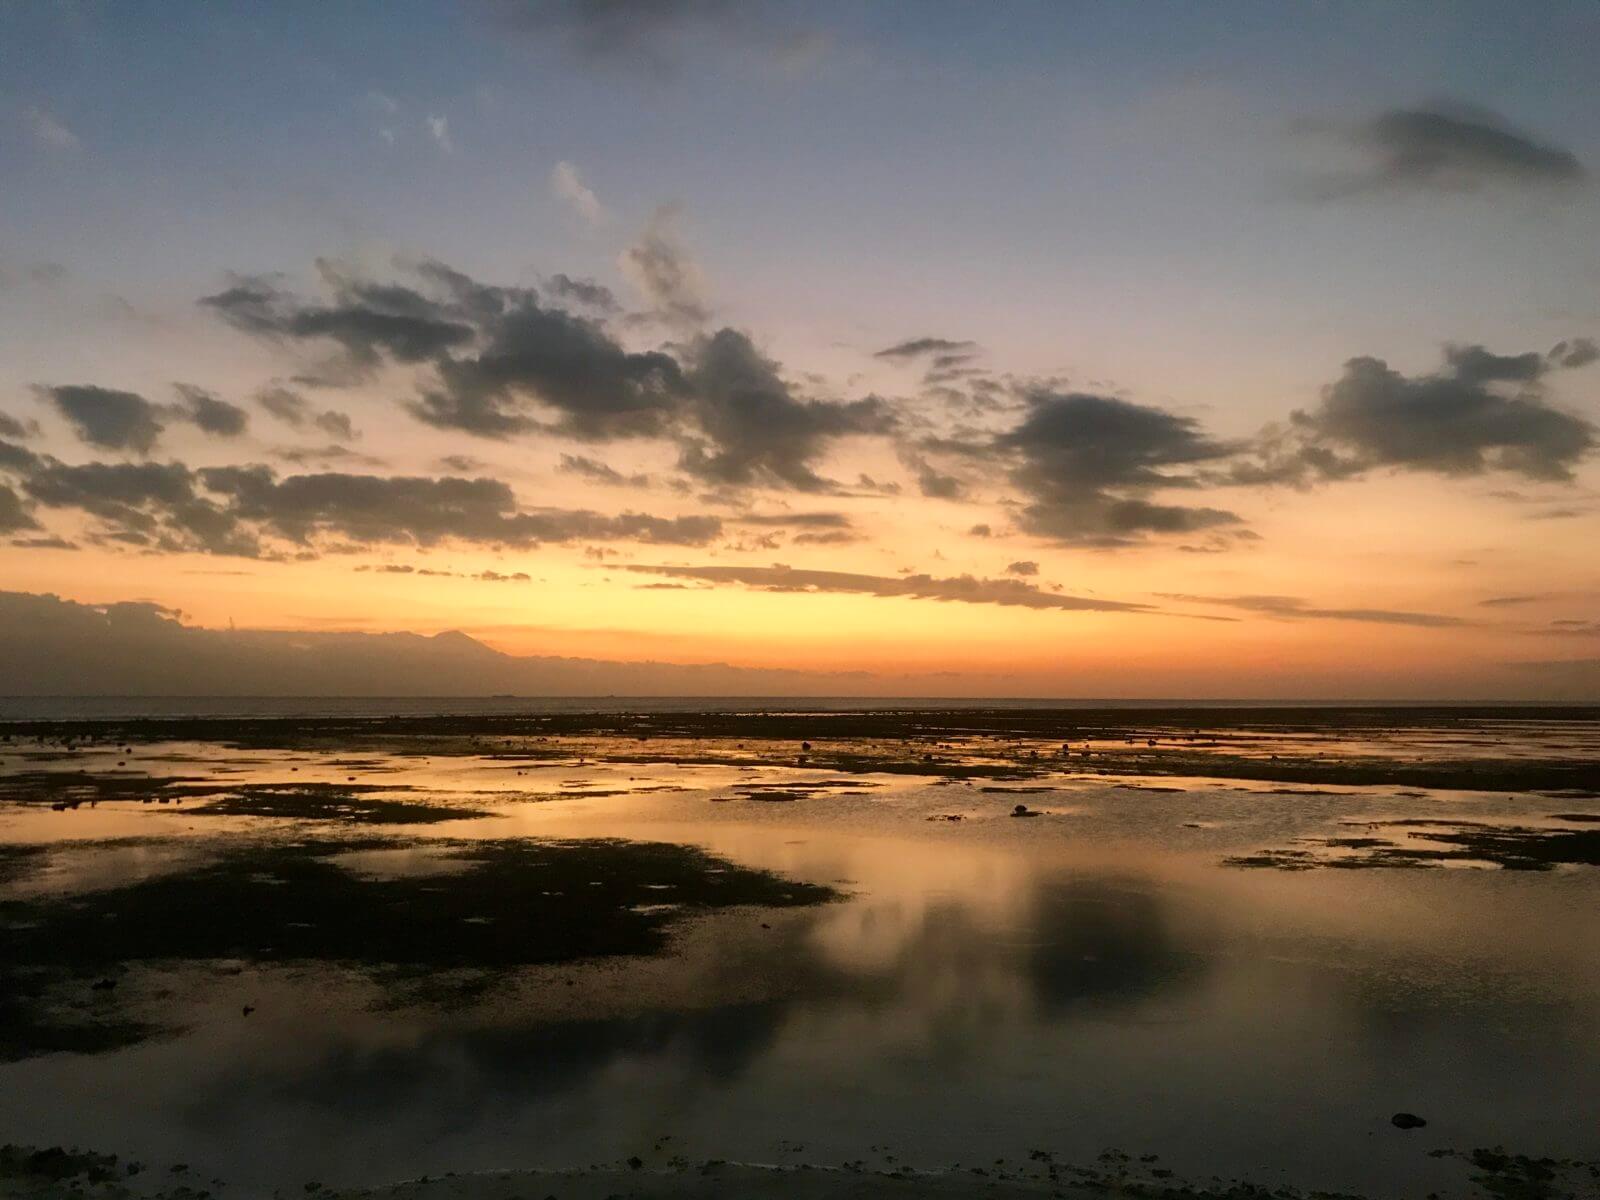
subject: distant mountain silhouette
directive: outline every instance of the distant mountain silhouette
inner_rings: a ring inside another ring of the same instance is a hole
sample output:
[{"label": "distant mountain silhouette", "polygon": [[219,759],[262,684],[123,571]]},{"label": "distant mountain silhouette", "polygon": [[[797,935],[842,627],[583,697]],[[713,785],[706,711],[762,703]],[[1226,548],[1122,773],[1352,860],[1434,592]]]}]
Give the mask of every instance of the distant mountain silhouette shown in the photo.
[{"label": "distant mountain silhouette", "polygon": [[674,695],[836,694],[880,690],[883,680],[866,672],[830,673],[704,665],[507,655],[456,630],[429,636],[406,632],[382,633],[208,629],[183,623],[178,614],[148,602],[128,602],[93,606],[38,593],[0,592],[0,695],[152,695],[305,696]]}]

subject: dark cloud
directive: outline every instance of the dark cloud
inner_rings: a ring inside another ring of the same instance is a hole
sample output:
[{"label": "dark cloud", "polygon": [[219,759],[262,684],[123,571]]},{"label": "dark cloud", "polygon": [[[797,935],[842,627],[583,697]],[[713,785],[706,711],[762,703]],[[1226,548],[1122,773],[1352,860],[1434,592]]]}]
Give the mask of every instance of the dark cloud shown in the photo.
[{"label": "dark cloud", "polygon": [[278,387],[269,387],[256,394],[255,401],[264,410],[277,419],[296,428],[302,427],[308,418],[310,406],[303,396],[286,388]]},{"label": "dark cloud", "polygon": [[993,531],[990,525],[986,523],[980,523],[972,526],[968,531],[969,535],[977,537],[986,538],[993,536]]},{"label": "dark cloud", "polygon": [[6,438],[14,440],[22,440],[32,435],[33,430],[22,422],[0,411],[0,438]]},{"label": "dark cloud", "polygon": [[1489,607],[1510,607],[1536,603],[1551,598],[1545,595],[1509,595],[1488,598],[1478,602],[1480,606]]},{"label": "dark cloud", "polygon": [[1200,483],[1192,468],[1232,455],[1236,448],[1207,438],[1193,419],[1111,397],[1089,393],[1031,392],[1028,409],[1020,425],[996,439],[995,447],[1016,457],[1010,477],[1028,499],[1018,519],[1024,531],[1063,542],[1093,545],[1122,545],[1149,533],[1186,533],[1240,522],[1236,514],[1215,508],[1154,503],[1145,497],[1151,490],[1193,488]]},{"label": "dark cloud", "polygon": [[317,412],[302,395],[284,387],[269,387],[258,393],[255,398],[257,404],[272,416],[295,429],[314,428],[336,439],[350,441],[359,436],[347,414],[331,409]]},{"label": "dark cloud", "polygon": [[1591,338],[1575,338],[1557,343],[1549,353],[1548,357],[1553,364],[1559,367],[1570,369],[1580,368],[1600,360],[1600,346]]},{"label": "dark cloud", "polygon": [[1546,372],[1546,358],[1535,352],[1512,355],[1496,355],[1480,345],[1450,345],[1445,347],[1446,371],[1458,381],[1471,385],[1497,382],[1526,384],[1535,382]]},{"label": "dark cloud", "polygon": [[186,384],[174,385],[181,399],[174,413],[191,422],[204,432],[218,437],[237,437],[244,433],[248,424],[248,415],[244,409],[222,400],[204,389]]},{"label": "dark cloud", "polygon": [[255,336],[281,340],[328,340],[343,349],[349,366],[362,373],[372,370],[387,356],[401,363],[423,363],[474,340],[474,328],[413,289],[345,279],[324,264],[323,276],[335,293],[334,303],[324,305],[304,302],[278,288],[274,280],[266,277],[247,277],[224,291],[201,299],[201,304],[214,310],[228,323]]},{"label": "dark cloud", "polygon": [[[264,465],[191,469],[180,463],[93,463],[71,465],[0,443],[0,468],[16,476],[23,495],[39,507],[80,511],[98,520],[97,538],[160,552],[199,552],[256,557],[315,554],[328,544],[408,544],[428,546],[447,540],[490,546],[527,549],[544,543],[630,541],[668,545],[705,545],[722,534],[721,519],[700,515],[666,517],[637,513],[609,515],[583,510],[521,507],[507,484],[490,478],[402,477],[323,472],[281,477]],[[32,521],[18,499],[17,512]]]},{"label": "dark cloud", "polygon": [[1367,160],[1358,170],[1329,174],[1316,180],[1312,194],[1321,199],[1383,191],[1434,192],[1466,192],[1493,183],[1531,187],[1571,186],[1586,179],[1588,171],[1570,151],[1542,142],[1509,126],[1497,115],[1479,110],[1391,109],[1348,132],[1347,143]]},{"label": "dark cloud", "polygon": [[924,574],[890,577],[822,570],[805,570],[777,564],[769,567],[628,565],[619,569],[677,579],[689,579],[716,584],[735,584],[767,591],[856,594],[1074,611],[1133,612],[1150,611],[1146,605],[1080,597],[1049,592],[1018,579],[984,579],[967,575],[941,579]]},{"label": "dark cloud", "polygon": [[800,527],[815,529],[847,530],[853,525],[847,513],[832,511],[803,511],[799,512],[745,513],[733,519],[740,524],[768,527]]},{"label": "dark cloud", "polygon": [[343,463],[378,467],[385,465],[383,459],[362,453],[343,445],[335,443],[317,447],[283,447],[272,451],[273,457],[281,461],[296,465]]},{"label": "dark cloud", "polygon": [[106,449],[130,451],[146,455],[152,450],[163,429],[161,408],[135,393],[90,385],[43,386],[36,390],[68,421],[81,441]]},{"label": "dark cloud", "polygon": [[1356,608],[1332,608],[1315,606],[1298,597],[1266,595],[1210,596],[1179,594],[1164,594],[1167,599],[1226,607],[1286,620],[1320,619],[1432,628],[1461,626],[1469,623],[1460,618],[1432,613]]},{"label": "dark cloud", "polygon": [[1006,567],[1007,574],[1022,576],[1036,576],[1039,572],[1039,566],[1036,561],[1014,561]]},{"label": "dark cloud", "polygon": [[560,300],[592,309],[602,313],[614,313],[620,310],[620,306],[611,290],[593,280],[572,278],[562,272],[544,279],[544,288],[552,296]]},{"label": "dark cloud", "polygon": [[673,75],[697,49],[724,58],[730,50],[753,55],[780,66],[794,66],[812,59],[826,43],[816,32],[782,22],[771,6],[741,3],[736,0],[480,0],[481,10],[502,30],[536,37],[541,45],[553,40],[589,62],[632,73],[643,72],[656,79]]},{"label": "dark cloud", "polygon": [[241,526],[236,516],[198,492],[196,474],[180,463],[95,463],[68,465],[47,457],[38,459],[21,478],[25,492],[44,507],[79,510],[101,521],[100,538],[153,550],[201,552],[255,557],[263,553],[255,533]]},{"label": "dark cloud", "polygon": [[[403,366],[427,357],[420,394],[406,404],[414,416],[431,425],[495,439],[545,431],[594,442],[630,437],[670,438],[680,443],[684,470],[722,487],[769,486],[811,491],[836,490],[838,486],[818,475],[815,464],[838,436],[886,433],[895,425],[890,405],[875,396],[848,402],[803,397],[742,332],[725,329],[664,350],[634,351],[625,348],[600,319],[543,304],[532,290],[483,285],[441,264],[429,262],[410,268],[423,280],[423,289],[353,280],[324,265],[323,277],[336,303],[307,305],[282,291],[274,281],[248,281],[207,302],[239,328],[280,341],[327,337],[325,314],[338,310],[344,329],[365,331],[343,343],[368,366],[386,357]],[[276,387],[257,397],[264,409],[293,426],[317,420],[330,433],[330,413],[315,419],[301,396]],[[391,316],[450,331],[448,338],[409,340],[376,335]],[[665,276],[652,276],[659,301],[689,316]]]},{"label": "dark cloud", "polygon": [[38,529],[39,525],[29,512],[16,492],[0,483],[0,535]]},{"label": "dark cloud", "polygon": [[1597,430],[1590,421],[1548,405],[1542,394],[1541,379],[1555,367],[1550,358],[1536,354],[1497,356],[1479,346],[1447,347],[1444,369],[1429,375],[1405,376],[1374,356],[1349,359],[1340,378],[1326,388],[1319,408],[1292,413],[1289,428],[1264,442],[1257,462],[1240,464],[1233,473],[1238,482],[1294,482],[1347,477],[1378,466],[1462,476],[1501,470],[1540,480],[1571,480],[1574,466],[1597,446]]},{"label": "dark cloud", "polygon": [[307,544],[328,534],[359,543],[410,542],[427,547],[446,539],[518,548],[575,540],[627,540],[686,545],[701,545],[721,533],[721,522],[712,517],[665,518],[633,513],[610,517],[583,510],[540,509],[520,510],[508,484],[488,478],[385,477],[332,472],[277,478],[265,467],[209,468],[199,473],[207,489],[230,498],[231,512],[294,543]]},{"label": "dark cloud", "polygon": [[746,334],[726,328],[709,337],[699,338],[688,351],[688,376],[694,422],[710,441],[709,447],[694,441],[686,447],[680,464],[686,471],[712,483],[735,486],[774,485],[805,491],[832,491],[838,486],[816,475],[814,464],[833,438],[853,434],[884,434],[894,427],[894,415],[886,402],[874,397],[848,402],[803,399],[780,377],[778,364],[760,354]]},{"label": "dark cloud", "polygon": [[528,402],[555,411],[554,429],[584,439],[661,435],[684,402],[686,388],[679,365],[671,356],[658,352],[631,353],[623,348],[595,321],[558,309],[543,308],[530,298],[489,323],[485,345],[477,356],[441,359],[438,364],[441,385],[410,406],[413,414],[428,424],[501,439],[542,427]]},{"label": "dark cloud", "polygon": [[564,473],[573,474],[592,482],[612,486],[648,486],[650,482],[649,476],[644,474],[625,475],[605,463],[586,456],[562,454],[558,470]]},{"label": "dark cloud", "polygon": [[899,456],[906,467],[915,473],[919,493],[925,497],[937,499],[956,500],[966,499],[968,487],[960,477],[941,470],[926,457],[909,446],[901,446]]},{"label": "dark cloud", "polygon": [[26,448],[0,439],[0,469],[20,474],[33,470],[41,461],[40,457]]},{"label": "dark cloud", "polygon": [[908,360],[926,356],[943,356],[958,355],[965,359],[968,352],[977,349],[976,343],[964,340],[959,341],[936,337],[921,337],[901,342],[874,353],[874,357],[895,360]]},{"label": "dark cloud", "polygon": [[346,440],[353,440],[361,435],[353,425],[351,419],[347,414],[334,410],[326,410],[312,416],[312,423],[315,428],[329,436]]},{"label": "dark cloud", "polygon": [[25,549],[38,549],[76,551],[80,548],[74,543],[58,536],[42,536],[29,538],[13,538],[9,543],[14,547]]}]

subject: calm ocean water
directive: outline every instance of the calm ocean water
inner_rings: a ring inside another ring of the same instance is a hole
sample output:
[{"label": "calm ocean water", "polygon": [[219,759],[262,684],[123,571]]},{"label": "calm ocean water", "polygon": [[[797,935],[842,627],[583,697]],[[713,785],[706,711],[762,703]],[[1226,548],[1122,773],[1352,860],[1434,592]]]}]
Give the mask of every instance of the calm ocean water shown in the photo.
[{"label": "calm ocean water", "polygon": [[[265,718],[514,715],[519,713],[826,711],[876,711],[904,709],[1189,709],[1336,707],[1344,704],[1388,708],[1437,706],[1437,702],[1254,699],[960,698],[921,697],[631,696],[551,697],[505,696],[469,697],[360,696],[354,697],[233,696],[0,696],[0,720],[75,720],[194,717],[261,717]],[[1538,707],[1520,701],[1516,707]]]}]

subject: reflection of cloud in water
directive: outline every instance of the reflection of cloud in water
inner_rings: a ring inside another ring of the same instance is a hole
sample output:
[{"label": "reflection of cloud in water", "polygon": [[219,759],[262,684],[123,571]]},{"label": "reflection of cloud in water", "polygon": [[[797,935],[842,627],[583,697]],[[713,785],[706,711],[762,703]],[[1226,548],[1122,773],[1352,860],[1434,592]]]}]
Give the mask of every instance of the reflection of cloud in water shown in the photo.
[{"label": "reflection of cloud in water", "polygon": [[[588,1020],[555,1020],[523,1006],[516,986],[452,1014],[414,1009],[359,1015],[355,1025],[297,1026],[308,1036],[281,1054],[236,1060],[182,1095],[185,1124],[208,1133],[315,1112],[322,1138],[382,1122],[420,1138],[469,1137],[482,1121],[518,1122],[550,1103],[600,1104],[625,1128],[631,1104],[647,1110],[664,1089],[683,1099],[783,1075],[785,1062],[802,1061],[821,1071],[889,1071],[908,1054],[942,1069],[976,1069],[1022,1026],[1037,1034],[1081,1009],[1128,1010],[1199,976],[1199,956],[1181,946],[1159,896],[1120,880],[1071,874],[1049,876],[1018,892],[1001,911],[945,895],[900,926],[896,953],[869,966],[840,967],[819,927],[837,916],[827,908],[793,913],[787,924],[756,937],[712,923],[701,944],[666,962],[628,964],[626,974],[651,969],[678,974],[674,990],[696,1001]],[[749,980],[760,980],[766,996],[729,1003],[726,998]],[[637,1005],[657,1005],[665,999],[647,985],[625,986]],[[648,1099],[631,1096],[626,1079],[651,1079]],[[522,980],[522,987],[562,989],[554,977]],[[858,898],[871,929],[871,899]]]},{"label": "reflection of cloud in water", "polygon": [[263,1111],[312,1112],[357,1126],[373,1121],[398,1122],[434,1138],[471,1130],[490,1114],[503,1115],[531,1103],[581,1089],[608,1068],[627,1062],[649,1061],[652,1074],[669,1074],[685,1092],[728,1082],[772,1044],[782,1022],[782,1004],[765,1003],[693,1012],[652,1012],[624,1018],[471,1028],[432,1027],[412,1039],[370,1043],[339,1039],[302,1062],[234,1062],[184,1099],[184,1123],[199,1129],[224,1129]]},{"label": "reflection of cloud in water", "polygon": [[1070,877],[1042,881],[1036,893],[1031,933],[1038,939],[1026,955],[1026,966],[1039,1007],[1048,1014],[1088,1005],[1101,1008],[1135,1004],[1157,992],[1194,981],[1205,963],[1197,948],[1182,945],[1169,917],[1168,903],[1155,893],[1125,881]]}]

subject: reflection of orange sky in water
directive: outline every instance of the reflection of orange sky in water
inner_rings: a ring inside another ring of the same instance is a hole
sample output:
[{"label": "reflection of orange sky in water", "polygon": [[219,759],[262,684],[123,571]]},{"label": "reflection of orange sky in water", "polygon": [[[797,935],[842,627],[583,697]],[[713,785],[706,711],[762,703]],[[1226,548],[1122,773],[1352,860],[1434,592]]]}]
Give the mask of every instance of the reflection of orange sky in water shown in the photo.
[{"label": "reflection of orange sky in water", "polygon": [[[351,974],[313,965],[248,967],[237,999],[227,978],[172,976],[171,1012],[199,1002],[193,1040],[135,1049],[185,1105],[221,1070],[249,1113],[217,1136],[256,1138],[277,1119],[301,1128],[310,1085],[349,1087],[373,1062],[384,1068],[382,1123],[367,1109],[320,1108],[315,1138],[366,1148],[370,1129],[412,1129],[421,1159],[400,1173],[435,1173],[478,1160],[441,1155],[440,1080],[448,1081],[451,1111],[483,1088],[496,1098],[490,1132],[563,1164],[613,1154],[618,1126],[736,1159],[780,1136],[804,1141],[810,1161],[846,1160],[884,1143],[905,1163],[987,1162],[1041,1145],[1084,1163],[1109,1144],[1152,1150],[1186,1173],[1282,1170],[1284,1179],[1365,1192],[1403,1178],[1435,1191],[1437,1163],[1406,1142],[1372,1137],[1399,1104],[1414,1106],[1449,1137],[1571,1155],[1589,1133],[1600,965],[1591,925],[1600,871],[1244,871],[1220,866],[1224,854],[1336,828],[1340,817],[1397,812],[1394,788],[1340,788],[1281,796],[1251,784],[1164,777],[1182,792],[1117,791],[1118,778],[1046,777],[1057,791],[1001,792],[909,775],[853,774],[857,784],[787,802],[745,800],[734,788],[824,781],[837,773],[768,762],[758,767],[593,761],[600,738],[572,739],[588,762],[394,756],[350,746],[337,753],[136,745],[128,769],[247,782],[376,784],[395,800],[487,810],[499,816],[392,827],[201,815],[123,801],[58,813],[36,804],[0,811],[0,838],[35,840],[167,835],[142,856],[99,845],[63,849],[59,889],[171,871],[182,862],[165,851],[350,835],[396,839],[397,846],[331,858],[365,877],[440,870],[433,844],[474,837],[613,838],[692,845],[732,863],[838,888],[843,898],[817,907],[693,912],[673,926],[668,954],[537,966],[447,1010],[401,1003]],[[474,1075],[473,1041],[515,1049],[518,1031],[547,1023],[577,1043],[608,1020],[629,1034],[593,1070],[544,1093],[537,1065],[513,1095]],[[1551,807],[1547,797],[1435,792],[1405,800],[1402,812],[1521,820]],[[105,1088],[77,1107],[111,1129],[161,1119],[173,1101],[158,1086],[122,1115],[99,1113]],[[60,769],[108,770],[121,754],[97,749],[58,760]],[[670,739],[624,740],[611,751],[675,754]],[[1006,815],[1019,799],[1047,815],[1030,821]],[[237,1003],[261,1005],[241,1038]],[[408,1062],[423,1085],[414,1095],[389,1086],[408,1079]],[[1527,1069],[1508,1076],[1498,1066],[1513,1049]],[[673,898],[642,880],[650,908]],[[122,1060],[100,1056],[85,1070],[115,1071]],[[1269,1148],[1261,1124],[1282,1115]]]},{"label": "reflection of orange sky in water", "polygon": [[[1438,904],[1439,871],[1246,871],[1218,868],[1223,856],[1309,833],[1343,831],[1333,816],[1366,820],[1408,815],[1537,822],[1558,800],[1435,790],[1401,801],[1390,787],[1295,787],[1283,794],[1268,783],[1174,777],[1048,775],[1032,784],[937,783],[916,775],[858,774],[777,765],[753,742],[752,765],[553,761],[506,758],[237,750],[203,743],[82,751],[43,769],[100,773],[125,760],[128,772],[212,778],[231,784],[339,785],[352,778],[402,803],[445,803],[494,815],[426,825],[362,827],[379,838],[622,837],[694,845],[735,863],[839,888],[847,899],[808,918],[808,943],[831,966],[854,975],[904,967],[917,944],[945,921],[1011,950],[1025,950],[1042,925],[1041,896],[1074,880],[1093,880],[1110,894],[1162,893],[1162,935],[1180,943],[1213,943],[1224,925],[1263,939],[1314,937],[1326,945],[1381,946],[1403,973],[1407,956],[1446,956],[1485,972],[1461,983],[1468,991],[1517,975],[1525,986],[1600,993],[1600,967],[1587,914],[1600,871],[1539,876],[1529,888],[1514,871],[1479,874],[1481,905]],[[183,842],[214,853],[223,842],[194,843],[193,834],[246,835],[313,828],[295,820],[186,815],[206,801],[190,798],[173,807],[111,800],[63,814],[28,805],[0,815],[0,839],[62,844],[173,835],[175,842],[100,847],[29,884],[29,893],[115,886],[184,867]],[[1598,733],[1592,726],[1553,725],[1514,731],[1484,729],[1312,737],[1258,734],[1254,752],[1452,760],[1491,753],[1506,739],[1582,755]],[[842,778],[864,783],[776,803],[748,799],[734,789],[825,782]],[[731,744],[655,738],[649,754],[730,753]],[[628,751],[628,743],[574,738],[575,752]],[[368,851],[374,870],[408,869],[387,859],[410,851]],[[1019,800],[1046,817],[1019,821],[1007,815]],[[1181,792],[1118,791],[1116,784],[1144,782]],[[954,975],[937,986],[972,986]],[[2,772],[33,768],[16,758]],[[1203,833],[1183,822],[1205,816]]]}]

